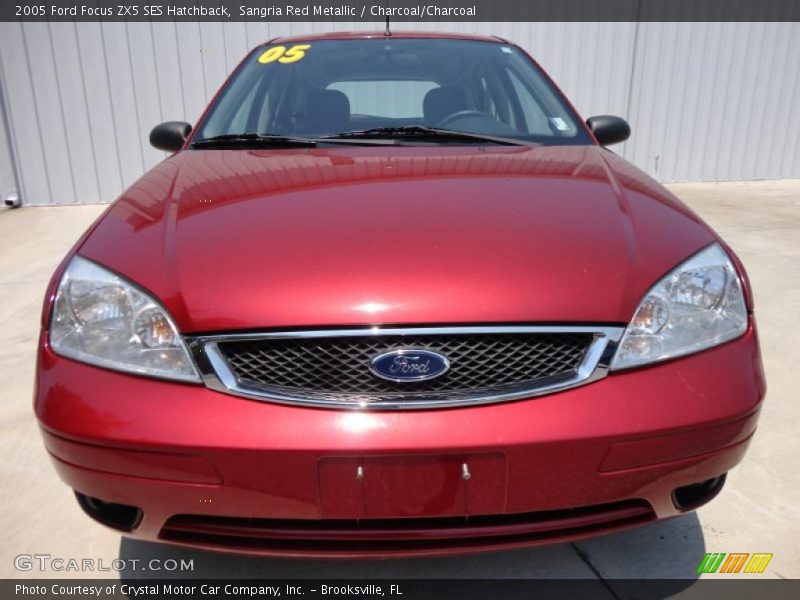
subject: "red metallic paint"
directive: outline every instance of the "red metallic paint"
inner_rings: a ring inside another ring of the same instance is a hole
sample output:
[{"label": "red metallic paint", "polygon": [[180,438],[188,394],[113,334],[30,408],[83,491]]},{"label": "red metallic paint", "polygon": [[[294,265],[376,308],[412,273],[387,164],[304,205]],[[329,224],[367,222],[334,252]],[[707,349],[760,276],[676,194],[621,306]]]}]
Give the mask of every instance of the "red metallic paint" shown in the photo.
[{"label": "red metallic paint", "polygon": [[[335,458],[449,458],[452,469],[474,456],[505,456],[507,472],[503,508],[494,515],[558,509],[631,499],[647,500],[659,518],[679,514],[670,497],[673,489],[722,474],[740,461],[753,430],[765,386],[754,330],[744,337],[708,351],[658,365],[615,374],[593,384],[528,401],[436,411],[370,413],[295,407],[240,399],[192,385],[168,383],[106,371],[55,356],[47,347],[41,349],[36,411],[59,475],[73,488],[90,496],[144,508],[143,524],[131,536],[157,540],[165,521],[177,514],[211,515],[282,519],[319,519],[327,516],[318,481],[319,463]],[[188,460],[210,462],[224,482],[211,485],[197,465],[166,481],[163,470],[173,468],[180,453]],[[396,505],[394,516],[428,515],[415,500]],[[607,460],[619,461],[617,447],[637,461],[635,465],[609,471]],[[149,476],[142,476],[142,458],[131,458],[134,450],[147,453],[153,468]],[[97,461],[93,454],[105,446],[116,460]],[[473,547],[448,546],[448,551],[473,551]],[[376,555],[347,550],[341,556]],[[304,554],[296,549],[267,554]],[[456,514],[452,506],[433,514]],[[345,503],[336,515],[353,510]],[[413,486],[416,479],[410,472],[406,481]],[[355,470],[349,481],[357,485]],[[477,548],[495,549],[503,544]],[[638,443],[641,452],[630,451]]]},{"label": "red metallic paint", "polygon": [[421,147],[266,151],[184,151],[163,162],[123,195],[79,253],[112,268],[161,298],[183,332],[376,323],[563,322],[626,323],[647,289],[664,273],[715,239],[709,229],[674,197],[639,171],[599,146],[521,148]]},{"label": "red metallic paint", "polygon": [[[300,34],[289,36],[282,36],[269,41],[273,44],[287,44],[318,40],[324,40],[369,39],[373,38],[382,39],[386,37],[384,31],[342,31],[338,32],[331,32],[307,34]],[[497,37],[455,32],[435,32],[427,31],[399,30],[392,32],[391,38],[436,39],[453,39],[470,40],[497,43],[502,40]]]},{"label": "red metallic paint", "polygon": [[[126,276],[163,301],[183,333],[382,324],[628,323],[641,297],[660,277],[717,237],[699,218],[656,182],[599,145],[582,147],[411,147],[249,151],[182,151],[161,163],[125,192],[80,241],[58,269],[46,295],[34,404],[48,450],[63,481],[88,496],[143,508],[144,520],[129,536],[162,539],[164,526],[175,514],[299,520],[303,519],[515,514],[630,501],[647,502],[655,519],[679,514],[671,499],[673,489],[724,474],[739,462],[754,431],[765,385],[753,320],[744,337],[695,355],[610,375],[595,383],[531,400],[442,410],[387,412],[338,411],[245,400],[196,385],[155,380],[101,369],[56,356],[47,345],[47,324],[54,287],[75,251]],[[396,534],[431,542],[414,549],[319,551],[296,546],[268,549],[230,545],[213,547],[266,554],[342,556],[428,554],[485,550],[578,538],[643,522],[643,517],[606,528],[566,529],[549,537],[488,539],[478,545],[442,540],[448,531],[420,528]],[[626,505],[613,514],[643,514]],[[470,481],[462,479],[462,463],[470,464]],[[355,477],[358,465],[364,468],[363,484]],[[483,530],[501,535],[508,527]]]}]

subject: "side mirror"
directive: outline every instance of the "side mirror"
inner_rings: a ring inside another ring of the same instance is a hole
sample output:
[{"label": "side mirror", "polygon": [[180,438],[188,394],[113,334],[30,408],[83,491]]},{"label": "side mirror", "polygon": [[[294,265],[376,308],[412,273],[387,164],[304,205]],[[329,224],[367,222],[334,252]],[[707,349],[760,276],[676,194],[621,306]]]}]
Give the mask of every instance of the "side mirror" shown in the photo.
[{"label": "side mirror", "polygon": [[590,117],[586,122],[587,125],[601,145],[605,146],[617,143],[622,142],[629,138],[631,132],[629,124],[623,119],[616,116],[604,115]]},{"label": "side mirror", "polygon": [[189,123],[176,121],[167,121],[156,126],[151,130],[149,138],[150,144],[155,148],[169,152],[175,152],[180,150],[190,133],[192,128]]}]

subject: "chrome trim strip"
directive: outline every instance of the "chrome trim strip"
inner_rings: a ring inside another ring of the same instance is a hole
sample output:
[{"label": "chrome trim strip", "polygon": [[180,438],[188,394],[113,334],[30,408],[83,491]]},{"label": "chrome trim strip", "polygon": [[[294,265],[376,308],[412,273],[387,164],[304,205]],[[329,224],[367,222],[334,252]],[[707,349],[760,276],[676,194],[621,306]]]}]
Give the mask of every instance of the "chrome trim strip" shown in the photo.
[{"label": "chrome trim strip", "polygon": [[[189,337],[186,340],[206,386],[213,390],[254,400],[299,406],[326,408],[352,409],[408,410],[481,405],[530,398],[568,389],[599,380],[607,375],[610,363],[625,328],[609,326],[465,326],[461,327],[381,327],[229,334]],[[349,402],[294,396],[246,385],[240,382],[219,350],[218,343],[270,339],[292,339],[377,336],[474,334],[490,334],[503,333],[590,333],[593,338],[574,376],[557,382],[510,392],[467,398],[429,398],[366,402]]]}]

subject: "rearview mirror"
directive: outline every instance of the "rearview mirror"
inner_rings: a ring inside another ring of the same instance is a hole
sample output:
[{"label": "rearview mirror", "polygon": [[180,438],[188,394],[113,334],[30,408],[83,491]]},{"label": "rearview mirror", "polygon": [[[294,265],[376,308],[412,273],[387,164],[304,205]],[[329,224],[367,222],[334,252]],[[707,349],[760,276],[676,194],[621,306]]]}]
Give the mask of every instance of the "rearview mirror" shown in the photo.
[{"label": "rearview mirror", "polygon": [[176,121],[167,121],[156,126],[151,130],[149,138],[150,144],[155,148],[169,152],[175,152],[181,149],[185,141],[188,137],[192,128],[189,123]]},{"label": "rearview mirror", "polygon": [[606,146],[624,141],[629,138],[631,132],[629,124],[623,119],[619,117],[610,115],[591,116],[586,122],[587,125],[601,145]]}]

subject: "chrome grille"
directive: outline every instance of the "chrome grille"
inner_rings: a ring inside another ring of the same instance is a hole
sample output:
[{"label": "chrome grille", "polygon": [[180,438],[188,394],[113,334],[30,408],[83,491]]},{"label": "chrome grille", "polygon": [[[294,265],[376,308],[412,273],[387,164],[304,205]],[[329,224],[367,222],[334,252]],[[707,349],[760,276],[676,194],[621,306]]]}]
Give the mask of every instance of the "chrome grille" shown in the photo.
[{"label": "chrome grille", "polygon": [[[622,329],[603,327],[472,327],[365,329],[226,335],[189,339],[207,386],[212,388],[258,399],[322,406],[388,408],[417,408],[495,402],[533,396],[580,384],[604,375],[607,365],[603,358],[619,339]],[[448,357],[451,370],[436,379],[416,382],[394,382],[376,377],[369,368],[371,359],[385,352],[407,348],[431,350]]]},{"label": "chrome grille", "polygon": [[[276,386],[303,394],[320,392],[362,396],[489,389],[547,378],[572,375],[580,363],[592,336],[580,333],[554,334],[535,334],[484,334],[427,336],[423,335],[302,339],[270,339],[221,343],[219,349],[240,381],[249,385]],[[396,383],[375,377],[368,367],[373,356],[401,348],[427,349],[446,355],[452,367],[443,376],[429,381]]]}]

